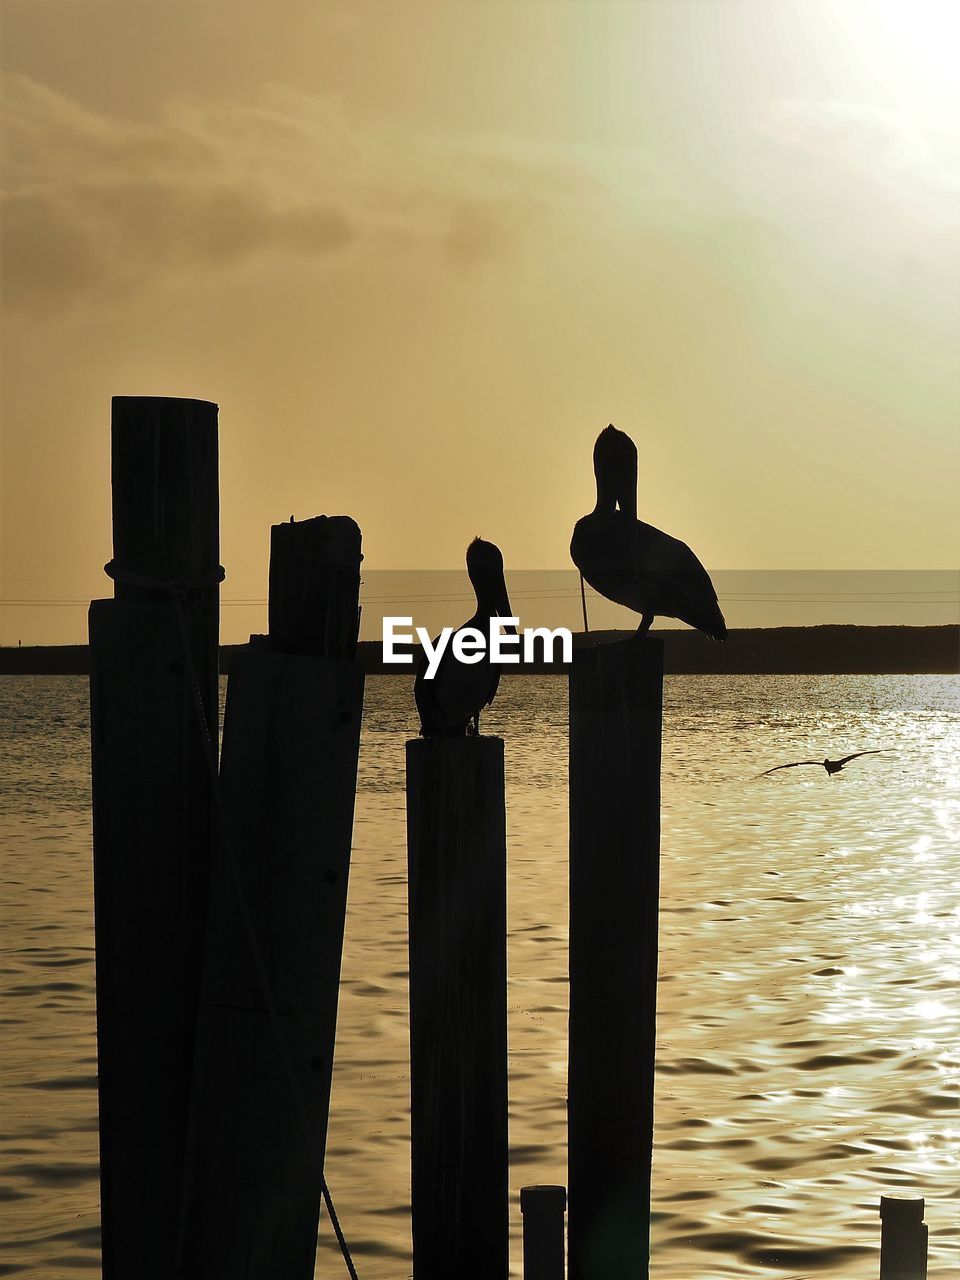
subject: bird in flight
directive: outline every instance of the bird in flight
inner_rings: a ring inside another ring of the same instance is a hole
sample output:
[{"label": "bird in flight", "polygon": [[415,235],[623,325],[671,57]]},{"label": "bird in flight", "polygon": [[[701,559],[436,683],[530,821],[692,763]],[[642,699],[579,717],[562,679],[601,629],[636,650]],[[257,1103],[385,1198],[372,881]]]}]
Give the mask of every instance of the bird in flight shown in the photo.
[{"label": "bird in flight", "polygon": [[571,557],[586,581],[600,594],[641,614],[637,635],[647,632],[656,616],[676,618],[720,641],[726,638],[726,627],[710,577],[689,546],[637,518],[637,448],[629,436],[610,425],[599,434],[593,451],[597,494],[595,509],[576,522],[570,548]]},{"label": "bird in flight", "polygon": [[823,767],[830,776],[841,771],[845,765],[852,760],[864,755],[881,753],[882,748],[853,753],[837,760],[824,759],[823,761],[814,761],[810,760],[794,762],[780,765],[763,772],[759,777],[766,776],[771,773],[781,769],[796,767],[803,765],[815,765]]}]

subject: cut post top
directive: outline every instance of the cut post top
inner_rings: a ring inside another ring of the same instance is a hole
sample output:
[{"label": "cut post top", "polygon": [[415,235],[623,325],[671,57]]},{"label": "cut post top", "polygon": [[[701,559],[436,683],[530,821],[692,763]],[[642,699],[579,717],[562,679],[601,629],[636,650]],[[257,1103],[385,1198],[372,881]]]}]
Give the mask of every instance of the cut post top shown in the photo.
[{"label": "cut post top", "polygon": [[[111,459],[112,473],[113,555],[116,568],[125,573],[162,582],[179,581],[207,583],[219,568],[218,406],[210,402],[152,397],[114,397],[112,403]],[[118,599],[144,600],[158,597],[151,589],[118,581],[115,592]],[[209,601],[216,601],[216,584],[207,588]]]},{"label": "cut post top", "polygon": [[584,666],[590,663],[618,663],[625,661],[647,664],[663,663],[664,639],[648,633],[643,635],[632,635],[625,639],[610,642],[586,643],[575,646],[573,656],[574,664]]},{"label": "cut post top", "polygon": [[565,1186],[553,1184],[536,1184],[530,1186],[522,1187],[520,1193],[520,1203],[521,1213],[544,1213],[559,1214],[565,1211],[567,1198]]},{"label": "cut post top", "polygon": [[217,411],[220,406],[215,402],[189,397],[139,396],[116,395],[111,397],[111,403],[114,414],[130,412],[144,413],[153,410],[161,413],[165,410],[186,409],[197,407],[203,409]]},{"label": "cut post top", "polygon": [[349,516],[318,516],[300,522],[292,520],[271,527],[269,579],[269,647],[280,652],[355,659],[359,632],[359,600],[361,552],[361,530]]},{"label": "cut post top", "polygon": [[880,1216],[882,1220],[889,1220],[903,1223],[908,1222],[922,1222],[924,1216],[925,1202],[923,1197],[894,1193],[880,1196]]},{"label": "cut post top", "polygon": [[363,557],[361,551],[361,530],[353,517],[319,515],[303,520],[295,520],[292,516],[289,521],[271,526],[271,551],[275,552],[282,547],[300,546],[314,558],[324,563],[358,570]]}]

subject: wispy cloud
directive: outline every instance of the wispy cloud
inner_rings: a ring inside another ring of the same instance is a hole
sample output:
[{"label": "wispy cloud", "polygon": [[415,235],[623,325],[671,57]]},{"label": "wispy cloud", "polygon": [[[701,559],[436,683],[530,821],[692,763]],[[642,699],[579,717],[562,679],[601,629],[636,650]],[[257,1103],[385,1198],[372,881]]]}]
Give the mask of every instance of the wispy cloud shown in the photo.
[{"label": "wispy cloud", "polygon": [[898,111],[857,102],[833,101],[783,101],[774,106],[770,130],[782,143],[822,159],[868,169],[901,172],[920,168],[932,161],[933,151],[927,136]]},{"label": "wispy cloud", "polygon": [[471,268],[511,250],[531,218],[547,212],[560,189],[574,190],[580,180],[574,167],[551,156],[533,157],[415,137],[395,137],[353,125],[337,103],[279,87],[264,87],[255,102],[244,105],[173,103],[156,124],[98,114],[26,77],[12,77],[4,88],[6,190],[3,200],[4,288],[8,305],[31,314],[160,284],[171,271],[226,270],[269,253],[320,263],[361,246],[430,252],[457,268]]},{"label": "wispy cloud", "polygon": [[[9,313],[36,318],[167,288],[178,279],[235,272],[271,259],[299,262],[308,272],[370,254],[420,270],[477,274],[528,254],[548,255],[553,230],[564,245],[599,246],[618,237],[630,259],[639,251],[654,272],[674,262],[673,288],[686,289],[691,258],[724,252],[731,219],[764,256],[785,259],[809,246],[825,260],[911,256],[949,268],[942,251],[955,233],[957,185],[951,183],[950,156],[896,112],[846,101],[776,102],[757,131],[729,137],[716,176],[649,149],[600,148],[499,137],[450,137],[398,129],[352,116],[340,100],[267,84],[240,103],[174,99],[155,119],[144,121],[94,111],[44,85],[19,75],[6,80],[4,91],[3,289]],[[779,287],[784,270],[768,262],[767,277]]]}]

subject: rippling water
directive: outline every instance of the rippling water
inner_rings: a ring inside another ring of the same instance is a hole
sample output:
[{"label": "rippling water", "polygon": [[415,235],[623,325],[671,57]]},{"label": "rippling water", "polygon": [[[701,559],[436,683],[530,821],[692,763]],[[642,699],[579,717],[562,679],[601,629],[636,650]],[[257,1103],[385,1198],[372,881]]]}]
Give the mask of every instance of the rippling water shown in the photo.
[{"label": "rippling water", "polygon": [[[828,1276],[873,1280],[877,1273],[878,1199],[885,1190],[913,1190],[927,1197],[931,1280],[960,1274],[960,1001],[960,677],[767,677],[668,677],[665,705],[662,898],[653,1245],[655,1280]],[[0,679],[2,774],[2,1080],[5,1244],[0,1247],[0,1275],[91,1278],[99,1273],[94,991],[86,681],[70,677]],[[403,741],[416,728],[406,679],[377,676],[368,681],[327,1172],[363,1280],[400,1280],[410,1272]],[[513,1236],[520,1234],[515,1192],[526,1182],[565,1181],[566,885],[566,682],[561,678],[506,678],[484,729],[506,737],[508,773],[511,1158]],[[813,767],[755,777],[774,763],[884,747],[832,779]],[[323,1221],[318,1275],[343,1274],[327,1222]]]}]

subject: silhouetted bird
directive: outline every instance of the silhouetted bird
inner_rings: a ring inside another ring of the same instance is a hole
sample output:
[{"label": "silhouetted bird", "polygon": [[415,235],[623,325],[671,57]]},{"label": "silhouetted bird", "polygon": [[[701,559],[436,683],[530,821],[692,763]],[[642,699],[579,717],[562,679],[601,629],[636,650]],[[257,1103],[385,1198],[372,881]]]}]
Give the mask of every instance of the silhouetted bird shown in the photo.
[{"label": "silhouetted bird", "polygon": [[702,564],[686,544],[637,519],[637,450],[631,438],[610,425],[598,435],[593,454],[598,498],[593,512],[576,522],[570,547],[571,557],[585,579],[600,594],[641,614],[638,635],[648,631],[656,615],[676,618],[720,641],[726,638],[726,627],[712,583]]},{"label": "silhouetted bird", "polygon": [[837,760],[824,759],[823,761],[815,761],[809,760],[789,763],[773,767],[757,776],[762,777],[781,769],[796,767],[804,765],[816,765],[824,768],[829,775],[837,773],[850,761],[864,755],[881,753],[882,749],[875,749],[854,753]]},{"label": "silhouetted bird", "polygon": [[418,668],[414,691],[421,722],[421,735],[425,737],[452,737],[472,733],[478,735],[481,709],[492,703],[499,685],[500,666],[490,662],[489,643],[481,661],[471,664],[459,662],[452,650],[456,634],[466,628],[477,628],[489,640],[489,624],[491,617],[512,617],[504,576],[503,558],[497,546],[478,537],[469,545],[466,555],[467,570],[476,595],[477,609],[473,616],[452,634],[433,678],[426,679],[427,657],[423,658]]}]

